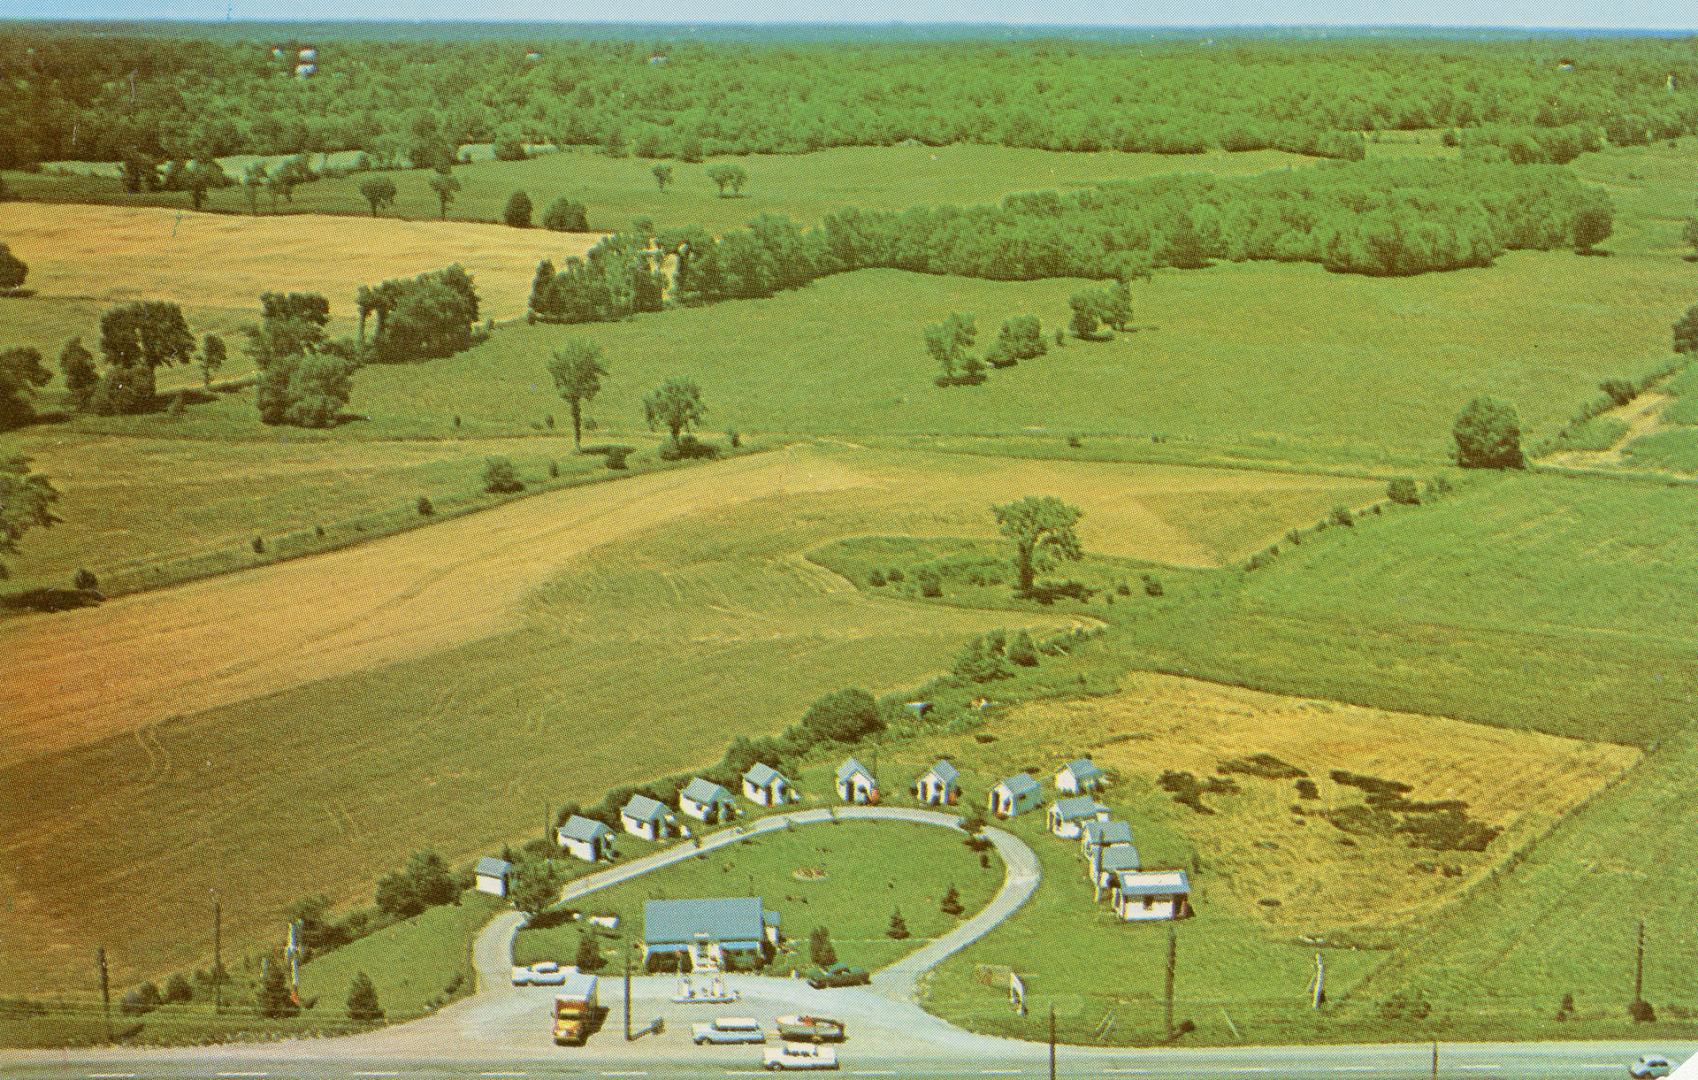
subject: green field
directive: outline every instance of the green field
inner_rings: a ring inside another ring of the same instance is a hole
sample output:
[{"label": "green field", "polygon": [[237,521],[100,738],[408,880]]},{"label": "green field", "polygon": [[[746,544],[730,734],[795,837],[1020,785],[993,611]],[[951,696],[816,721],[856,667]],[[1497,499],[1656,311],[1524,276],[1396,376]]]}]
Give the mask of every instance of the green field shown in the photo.
[{"label": "green field", "polygon": [[[808,935],[816,926],[828,929],[841,962],[871,970],[883,967],[948,931],[984,906],[1003,882],[1003,865],[993,856],[987,869],[956,833],[930,826],[907,823],[848,821],[775,832],[712,852],[587,897],[571,906],[589,914],[614,914],[621,920],[617,935],[603,935],[604,953],[616,963],[618,938],[640,945],[645,900],[757,895],[782,917],[781,931],[789,944],[765,970],[769,975],[809,970]],[[567,922],[546,928],[521,931],[515,945],[515,961],[522,964],[547,959],[572,963],[582,931],[577,923]],[[958,918],[939,911],[939,903],[951,885],[957,889],[964,911]],[[894,912],[900,911],[912,937],[892,940],[887,933]]]},{"label": "green field", "polygon": [[549,351],[569,336],[586,335],[605,347],[611,377],[594,411],[605,419],[640,415],[640,398],[667,376],[692,377],[704,388],[713,428],[855,436],[1053,433],[1158,437],[1177,449],[1314,463],[1442,462],[1449,452],[1449,423],[1471,397],[1490,392],[1514,402],[1531,439],[1556,432],[1606,376],[1649,369],[1667,351],[1668,313],[1689,297],[1686,265],[1671,259],[1582,259],[1563,254],[1512,253],[1495,267],[1397,280],[1330,274],[1310,265],[1255,264],[1166,273],[1132,291],[1140,331],[1109,342],[1075,343],[993,374],[983,386],[939,389],[922,341],[922,327],[958,310],[976,314],[982,344],[1005,318],[1032,312],[1050,328],[1064,323],[1075,281],[1000,283],[878,270],[839,275],[770,299],[670,311],[618,324],[577,328],[514,326],[461,358],[418,368],[367,368],[356,380],[355,399],[379,431],[440,430],[452,414],[493,432],[556,407],[541,372]]},{"label": "green field", "polygon": [[[947,146],[847,147],[800,155],[754,155],[696,163],[670,162],[675,177],[663,192],[652,174],[654,160],[612,157],[576,148],[519,162],[481,161],[455,170],[463,187],[448,214],[457,219],[499,222],[511,193],[526,190],[539,215],[557,197],[585,202],[592,230],[623,229],[640,217],[664,227],[699,225],[717,232],[739,227],[762,213],[782,214],[808,224],[846,206],[900,210],[919,204],[989,204],[1012,192],[1082,186],[1093,182],[1183,172],[1242,175],[1309,163],[1314,159],[1273,151],[1173,155],[1109,152],[1084,153],[963,144]],[[7,173],[4,180],[23,199],[77,202],[117,202],[127,205],[187,205],[185,193],[127,195],[112,177]],[[369,214],[358,186],[370,173],[304,184],[281,210],[293,213]],[[398,202],[384,214],[413,218],[437,218],[440,209],[426,170],[388,172],[398,188]],[[745,168],[750,180],[741,197],[721,199],[705,170],[727,159]],[[247,213],[246,195],[239,186],[209,193],[207,210]]]},{"label": "green field", "polygon": [[[0,348],[31,347],[42,353],[46,367],[58,378],[57,358],[67,339],[79,336],[85,348],[98,355],[101,315],[113,305],[96,300],[68,297],[29,296],[25,297],[0,297]],[[189,306],[185,310],[185,319],[198,342],[208,332],[223,336],[229,349],[227,362],[214,377],[221,380],[248,374],[254,369],[243,347],[242,329],[257,322],[257,311]],[[201,386],[203,376],[198,366],[167,367],[158,374],[161,389]],[[41,412],[58,406],[57,380],[47,401],[40,403]]]}]

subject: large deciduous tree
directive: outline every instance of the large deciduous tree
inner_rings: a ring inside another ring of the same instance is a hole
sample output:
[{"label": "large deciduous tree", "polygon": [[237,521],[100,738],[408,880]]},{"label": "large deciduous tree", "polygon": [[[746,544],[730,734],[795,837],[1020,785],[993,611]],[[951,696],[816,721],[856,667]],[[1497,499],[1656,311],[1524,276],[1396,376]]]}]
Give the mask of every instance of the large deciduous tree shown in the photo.
[{"label": "large deciduous tree", "polygon": [[106,369],[91,399],[93,410],[103,415],[118,415],[148,411],[155,405],[155,372],[161,366],[189,363],[193,358],[196,344],[178,304],[165,301],[140,301],[108,310],[101,317],[99,346]]},{"label": "large deciduous tree", "polygon": [[351,983],[346,1003],[346,1011],[350,1020],[356,1023],[377,1023],[384,1019],[385,1014],[380,1005],[375,985],[365,971],[357,972]]},{"label": "large deciduous tree", "polygon": [[583,407],[595,398],[601,387],[601,381],[608,373],[602,362],[602,348],[593,342],[582,338],[571,338],[554,352],[548,366],[558,393],[568,404],[571,415],[575,448],[581,448],[582,416]]},{"label": "large deciduous tree", "polygon": [[953,312],[944,322],[926,326],[924,332],[925,345],[930,355],[939,368],[939,374],[934,381],[940,386],[967,385],[984,382],[983,362],[970,352],[976,338],[976,325],[973,315]]},{"label": "large deciduous tree", "polygon": [[1470,402],[1459,415],[1453,427],[1453,437],[1456,445],[1455,460],[1462,468],[1519,469],[1526,465],[1521,445],[1517,411],[1508,403],[1482,395]]},{"label": "large deciduous tree", "polygon": [[1047,570],[1059,560],[1078,560],[1084,555],[1075,530],[1083,512],[1052,496],[1029,496],[1015,502],[993,507],[994,515],[1002,535],[1013,542],[1015,551],[1013,563],[1017,579],[1017,593],[1027,594],[1032,591],[1037,573]]},{"label": "large deciduous tree", "polygon": [[88,407],[89,401],[100,381],[93,356],[83,345],[80,337],[73,337],[67,341],[58,358],[58,365],[62,375],[64,386],[70,397],[74,408],[80,411]]},{"label": "large deciduous tree", "polygon": [[532,225],[533,205],[528,195],[523,190],[512,193],[504,209],[503,220],[509,227],[529,229]]},{"label": "large deciduous tree", "polygon": [[734,163],[722,162],[707,167],[706,175],[717,186],[720,198],[738,196],[748,181],[748,173],[742,166]]},{"label": "large deciduous tree", "polygon": [[6,244],[0,242],[0,293],[10,292],[21,288],[28,275],[29,268],[27,264],[13,254]]},{"label": "large deciduous tree", "polygon": [[1698,353],[1698,305],[1693,305],[1673,326],[1673,349],[1678,354]]},{"label": "large deciduous tree", "polygon": [[32,347],[12,347],[0,351],[0,432],[26,425],[35,419],[33,400],[37,391],[51,380],[51,373],[45,366],[40,352]]},{"label": "large deciduous tree", "polygon": [[329,319],[328,301],[321,295],[300,293],[267,293],[261,297],[263,316],[260,326],[249,331],[249,350],[259,370],[255,404],[265,424],[321,428],[336,425],[351,395],[351,374],[355,364],[350,348],[326,341],[324,331]]},{"label": "large deciduous tree", "polygon": [[439,201],[439,220],[445,220],[448,207],[452,204],[461,188],[461,183],[452,173],[450,167],[444,166],[436,171],[429,181],[429,185]]}]

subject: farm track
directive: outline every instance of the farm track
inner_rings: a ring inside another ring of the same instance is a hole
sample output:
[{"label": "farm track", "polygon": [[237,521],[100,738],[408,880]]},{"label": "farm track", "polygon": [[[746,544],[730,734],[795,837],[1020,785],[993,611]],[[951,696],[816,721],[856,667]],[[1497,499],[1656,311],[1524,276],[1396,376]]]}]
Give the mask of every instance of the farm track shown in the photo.
[{"label": "farm track", "polygon": [[[147,748],[147,726],[177,715],[234,703],[311,681],[374,668],[495,634],[512,623],[523,598],[574,558],[600,545],[690,515],[772,495],[839,489],[864,482],[858,471],[839,463],[782,452],[536,496],[492,510],[342,550],[111,601],[97,608],[20,619],[0,629],[0,651],[9,657],[8,678],[0,684],[0,767],[130,731]],[[150,752],[158,772],[170,767]]]}]

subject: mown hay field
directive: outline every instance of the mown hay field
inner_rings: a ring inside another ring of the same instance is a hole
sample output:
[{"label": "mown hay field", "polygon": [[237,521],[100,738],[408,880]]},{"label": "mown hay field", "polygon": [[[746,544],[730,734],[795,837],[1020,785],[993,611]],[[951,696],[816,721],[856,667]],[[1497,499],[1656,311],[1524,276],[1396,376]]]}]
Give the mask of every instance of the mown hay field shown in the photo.
[{"label": "mown hay field", "polygon": [[[1182,925],[1180,1016],[1197,1022],[1206,1041],[1326,1039],[1324,1018],[1308,1014],[1302,990],[1313,969],[1314,940],[1329,940],[1330,992],[1340,996],[1385,958],[1379,951],[1459,895],[1639,760],[1633,749],[1235,688],[1137,672],[1110,697],[1029,703],[996,716],[967,738],[930,738],[903,749],[904,768],[915,774],[934,756],[949,754],[968,776],[962,805],[977,804],[994,778],[1030,768],[1048,785],[1058,764],[1088,753],[1116,779],[1099,797],[1131,825],[1145,868],[1183,868],[1192,876],[1196,917]],[[944,1016],[985,1030],[1031,1036],[1031,1023],[1008,1014],[1005,986],[989,986],[979,973],[1012,968],[1058,1003],[1058,1021],[1068,1038],[1087,1041],[1106,1014],[1118,1015],[1111,1043],[1159,1041],[1160,975],[1167,936],[1160,925],[1123,925],[1092,898],[1078,842],[1050,837],[1037,811],[1012,822],[1039,849],[1047,874],[1037,898],[989,936],[949,961],[928,984],[928,1003]],[[1321,813],[1362,802],[1361,792],[1328,779],[1335,768],[1410,783],[1416,800],[1463,799],[1470,817],[1505,830],[1483,853],[1415,848],[1403,836],[1351,834],[1331,824]],[[1221,764],[1262,752],[1310,773],[1320,791],[1317,800],[1300,799],[1291,780],[1233,774],[1238,792],[1203,795],[1206,814],[1180,804],[1157,783],[1165,771],[1216,777]],[[1236,1034],[1220,1015],[1223,1006],[1237,1024]],[[1114,965],[1091,961],[1109,953]]]},{"label": "mown hay field", "polygon": [[40,295],[84,298],[107,304],[143,299],[171,300],[186,306],[257,310],[261,292],[307,291],[325,294],[338,318],[356,317],[355,294],[358,286],[461,263],[476,279],[485,315],[503,320],[523,315],[537,261],[584,254],[597,238],[594,234],[568,234],[473,224],[323,216],[253,217],[131,206],[66,206],[13,201],[0,204],[0,235],[31,270],[26,284]]}]

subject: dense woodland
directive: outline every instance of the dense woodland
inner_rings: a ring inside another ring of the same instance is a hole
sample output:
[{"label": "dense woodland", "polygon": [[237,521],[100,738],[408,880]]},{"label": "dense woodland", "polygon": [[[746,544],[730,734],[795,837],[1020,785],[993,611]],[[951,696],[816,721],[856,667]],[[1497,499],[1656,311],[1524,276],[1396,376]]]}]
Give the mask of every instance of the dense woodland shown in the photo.
[{"label": "dense woodland", "polygon": [[[1540,37],[1493,40],[1366,38],[1325,41],[1259,37],[1163,39],[1137,45],[1118,40],[792,41],[666,43],[677,31],[652,39],[397,41],[299,37],[299,32],[252,26],[201,40],[22,27],[0,32],[0,110],[11,129],[0,143],[0,167],[59,160],[185,160],[237,154],[363,149],[374,163],[431,165],[448,149],[467,142],[598,144],[611,153],[696,160],[707,154],[808,151],[832,146],[971,141],[1050,149],[1178,152],[1273,147],[1330,157],[1360,157],[1362,130],[1492,127],[1483,139],[1522,152],[1530,137],[1538,160],[1558,160],[1538,130],[1572,129],[1557,142],[1597,138],[1628,145],[1698,130],[1698,47],[1692,40]],[[315,48],[311,75],[296,76],[300,48]]]}]

